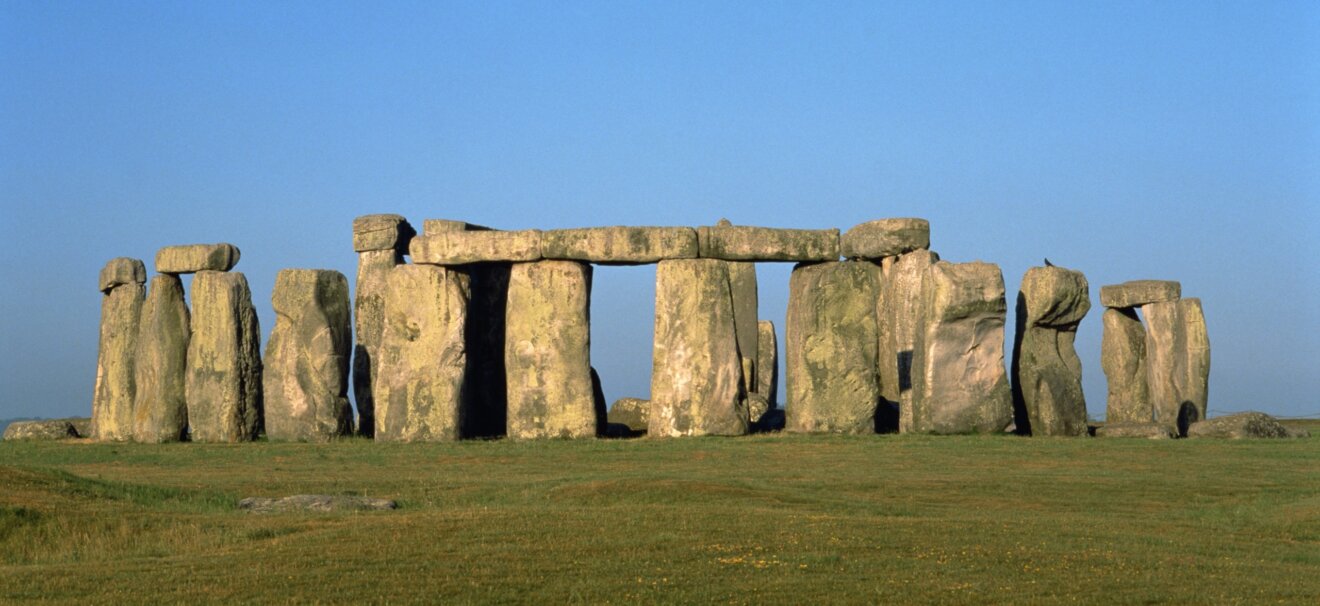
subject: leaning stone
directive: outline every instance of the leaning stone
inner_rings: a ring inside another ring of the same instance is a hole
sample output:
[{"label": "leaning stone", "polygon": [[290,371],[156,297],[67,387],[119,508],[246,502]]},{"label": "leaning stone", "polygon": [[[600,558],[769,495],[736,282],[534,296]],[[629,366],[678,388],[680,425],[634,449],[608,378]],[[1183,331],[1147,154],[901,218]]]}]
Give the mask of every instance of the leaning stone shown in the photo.
[{"label": "leaning stone", "polygon": [[464,399],[467,388],[466,315],[470,298],[470,278],[463,272],[428,265],[399,265],[388,271],[384,286],[384,327],[378,350],[377,374],[373,381],[376,425],[374,435],[376,441],[439,441],[460,439],[463,425]]},{"label": "leaning stone", "polygon": [[240,251],[236,246],[226,243],[218,244],[203,244],[168,246],[160,249],[155,258],[155,268],[158,273],[179,274],[210,271],[229,272],[240,260]]},{"label": "leaning stone", "polygon": [[1137,307],[1150,303],[1176,301],[1181,297],[1181,283],[1174,281],[1144,280],[1137,280],[1114,285],[1102,286],[1100,296],[1102,306],[1113,308],[1124,308]]},{"label": "leaning stone", "polygon": [[39,441],[60,440],[80,437],[73,424],[63,418],[53,420],[17,421],[8,425],[3,434],[3,440],[10,441],[26,440],[31,441]]},{"label": "leaning stone", "polygon": [[757,387],[753,391],[765,397],[772,407],[777,404],[778,368],[778,355],[777,338],[773,322],[769,320],[759,320],[758,325],[758,350],[756,380]]},{"label": "leaning stone", "polygon": [[414,263],[441,265],[460,265],[484,262],[527,262],[541,259],[541,232],[537,230],[519,231],[443,231],[414,238],[410,246],[411,257]]},{"label": "leaning stone", "polygon": [[1105,310],[1102,316],[1103,328],[1101,364],[1107,380],[1107,408],[1106,417],[1109,422],[1126,423],[1150,423],[1154,418],[1146,380],[1146,332],[1134,309],[1110,309]]},{"label": "leaning stone", "polygon": [[837,229],[817,230],[785,229],[743,226],[698,227],[700,257],[736,261],[776,261],[795,262],[836,261],[839,257],[839,233]]},{"label": "leaning stone", "polygon": [[546,259],[574,260],[605,264],[650,264],[665,259],[679,259],[696,258],[698,254],[697,231],[688,227],[600,227],[544,231],[541,237],[541,255]]},{"label": "leaning stone", "polygon": [[796,266],[791,275],[787,318],[785,355],[787,398],[787,431],[797,432],[874,433],[881,392],[877,374],[877,332],[875,302],[882,278],[880,267],[868,262],[836,262]]},{"label": "leaning stone", "polygon": [[263,426],[260,333],[257,314],[252,305],[248,282],[243,274],[237,272],[201,271],[192,282],[193,311],[191,321],[192,335],[189,342],[185,388],[191,439],[198,442],[236,442],[256,440]]},{"label": "leaning stone", "polygon": [[[141,283],[133,282],[115,286],[104,292],[102,300],[97,368],[92,406],[93,438],[105,441],[122,441],[131,439],[133,434],[133,409],[136,392],[135,383],[135,357],[140,318],[146,290]],[[123,265],[117,259],[112,265]]]},{"label": "leaning stone", "polygon": [[615,401],[611,406],[608,413],[608,423],[613,424],[626,425],[632,432],[643,432],[647,431],[650,406],[650,401],[636,398],[622,398]]},{"label": "leaning stone", "polygon": [[872,221],[860,224],[850,229],[841,237],[840,244],[842,256],[848,259],[878,260],[921,249],[928,249],[930,245],[930,226],[928,220],[916,218],[892,218]]},{"label": "leaning stone", "polygon": [[155,443],[180,441],[187,437],[188,415],[186,395],[187,354],[191,333],[191,322],[182,282],[177,275],[159,274],[154,277],[142,311],[135,351],[135,393],[133,439],[138,442]]},{"label": "leaning stone", "polygon": [[1210,352],[1204,317],[1199,299],[1191,298],[1177,301],[1147,304],[1141,309],[1147,323],[1146,344],[1147,360],[1146,377],[1151,405],[1156,421],[1178,428],[1180,435],[1185,435],[1189,424],[1206,418],[1207,413]]},{"label": "leaning stone", "polygon": [[407,252],[410,241],[416,234],[415,230],[404,217],[396,214],[375,214],[356,217],[353,223],[353,243],[355,252],[390,250]]},{"label": "leaning stone", "polygon": [[255,497],[244,498],[238,503],[239,508],[255,514],[293,512],[327,512],[380,511],[397,509],[398,505],[395,501],[386,499],[343,495],[296,495],[282,498]]},{"label": "leaning stone", "polygon": [[1286,438],[1294,436],[1290,430],[1273,417],[1259,412],[1245,412],[1236,414],[1197,421],[1190,424],[1186,434],[1190,438],[1210,438],[1233,439],[1256,438]]},{"label": "leaning stone", "polygon": [[590,265],[571,261],[541,261],[514,265],[509,280],[506,326],[505,362],[508,395],[507,432],[511,438],[583,438],[596,436],[599,428],[591,373],[589,312],[592,269]]},{"label": "leaning stone", "polygon": [[1074,348],[1077,327],[1090,309],[1089,285],[1081,272],[1054,266],[1030,268],[1024,276],[1017,302],[1017,321],[1012,366],[1015,416],[1017,432],[1037,436],[1082,436],[1088,433],[1086,404],[1081,382],[1081,362]]},{"label": "leaning stone", "polygon": [[111,260],[104,266],[99,275],[98,288],[103,293],[119,285],[144,284],[146,280],[146,272],[144,264],[141,260],[124,257],[120,257]]},{"label": "leaning stone", "polygon": [[749,421],[742,385],[742,371],[738,348],[728,262],[710,259],[663,260],[657,265],[654,344],[650,411],[648,419],[648,435],[655,437],[710,435],[742,435],[748,433]]},{"label": "leaning stone", "polygon": [[358,415],[358,431],[362,436],[374,437],[375,422],[374,385],[379,372],[379,349],[384,328],[384,300],[386,292],[386,278],[393,268],[404,263],[402,255],[398,250],[361,251],[358,255],[357,277],[354,298],[354,320],[356,341],[352,364],[353,388]]},{"label": "leaning stone", "polygon": [[759,350],[758,305],[758,294],[757,277],[754,263],[744,262],[730,262],[728,266],[734,313],[735,328],[742,367],[744,393],[756,392]]},{"label": "leaning stone", "polygon": [[1112,423],[1108,422],[1095,431],[1096,437],[1122,438],[1171,439],[1177,437],[1170,428],[1158,423],[1138,423],[1126,422]]},{"label": "leaning stone", "polygon": [[881,291],[877,297],[878,372],[884,398],[891,406],[896,402],[899,409],[899,431],[905,433],[913,430],[912,403],[913,361],[916,338],[921,326],[921,306],[924,299],[925,279],[928,268],[939,261],[939,255],[929,250],[917,250],[892,259],[886,259],[882,266],[884,273]]},{"label": "leaning stone", "polygon": [[263,360],[263,385],[266,434],[270,440],[322,441],[353,434],[352,413],[347,397],[352,339],[347,279],[340,273],[332,270],[286,269],[278,272],[271,300],[277,318]]},{"label": "leaning stone", "polygon": [[1013,422],[1012,399],[1004,361],[1005,288],[999,268],[993,264],[979,262],[955,264],[940,262],[930,267],[926,278],[921,328],[917,333],[912,370],[913,390],[913,432],[945,434],[1000,431]]}]

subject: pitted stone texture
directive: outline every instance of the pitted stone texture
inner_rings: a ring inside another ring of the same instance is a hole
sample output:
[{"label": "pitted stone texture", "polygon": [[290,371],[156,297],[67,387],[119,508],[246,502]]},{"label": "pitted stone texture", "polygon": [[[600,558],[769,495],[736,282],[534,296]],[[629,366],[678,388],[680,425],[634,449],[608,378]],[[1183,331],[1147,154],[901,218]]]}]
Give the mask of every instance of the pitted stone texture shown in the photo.
[{"label": "pitted stone texture", "polygon": [[407,251],[410,241],[416,234],[415,230],[403,216],[395,214],[374,214],[356,217],[353,222],[353,243],[355,252],[376,251],[397,251],[401,253]]},{"label": "pitted stone texture", "polygon": [[102,301],[97,367],[92,408],[93,438],[105,441],[123,441],[133,437],[133,409],[135,397],[135,357],[141,310],[144,302],[145,288],[139,283],[117,285],[105,292]]},{"label": "pitted stone texture", "polygon": [[769,320],[759,320],[758,325],[758,351],[756,381],[757,386],[754,392],[763,396],[772,408],[777,404],[778,372],[778,354],[777,337],[774,324]]},{"label": "pitted stone texture", "polygon": [[928,220],[917,218],[892,218],[872,221],[860,224],[848,230],[840,239],[842,257],[850,259],[878,260],[921,249],[928,249],[930,245],[930,226]]},{"label": "pitted stone texture", "polygon": [[1017,302],[1017,317],[1013,366],[1013,393],[1017,432],[1040,436],[1085,436],[1088,431],[1086,405],[1081,383],[1081,362],[1074,348],[1077,327],[1090,309],[1088,282],[1081,272],[1054,266],[1030,268],[1024,276]]},{"label": "pitted stone texture", "polygon": [[1108,422],[1095,431],[1096,437],[1109,438],[1134,438],[1157,439],[1171,439],[1177,437],[1169,427],[1162,424],[1125,422],[1113,423]]},{"label": "pitted stone texture", "polygon": [[80,437],[74,425],[68,419],[54,419],[50,420],[18,421],[11,423],[5,428],[2,439],[8,441],[44,441],[70,439]]},{"label": "pitted stone texture", "polygon": [[263,428],[262,395],[262,374],[259,324],[245,276],[237,272],[201,271],[192,282],[192,335],[189,342],[185,388],[191,439],[198,442],[237,442],[255,440]]},{"label": "pitted stone texture", "polygon": [[423,223],[423,234],[428,235],[448,231],[489,231],[491,228],[462,221],[445,219],[425,219]]},{"label": "pitted stone texture", "polygon": [[882,277],[880,267],[868,262],[846,261],[797,266],[792,272],[787,316],[785,358],[787,391],[786,430],[795,432],[875,433],[876,416],[881,397],[877,373],[877,326],[875,314],[875,301]]},{"label": "pitted stone texture", "polygon": [[146,280],[146,272],[144,264],[141,260],[124,257],[120,257],[111,260],[104,266],[99,275],[98,288],[103,293],[119,285],[144,284]]},{"label": "pitted stone texture", "polygon": [[310,441],[321,442],[352,434],[352,413],[347,396],[351,347],[350,310],[347,279],[340,273],[332,270],[284,269],[277,274],[271,302],[277,318],[263,358],[263,386],[266,436],[272,440]]},{"label": "pitted stone texture", "polygon": [[730,225],[698,228],[699,251],[702,258],[720,259],[732,261],[772,261],[795,262],[836,261],[839,257],[839,233],[837,229],[817,230],[787,229]]},{"label": "pitted stone texture", "polygon": [[598,431],[597,408],[591,373],[589,312],[592,269],[590,265],[571,261],[542,261],[514,264],[509,281],[506,327],[505,362],[508,398],[507,433],[511,438],[584,438],[596,436]]},{"label": "pitted stone texture", "polygon": [[186,438],[188,423],[186,395],[187,354],[191,332],[191,323],[182,283],[179,277],[167,273],[154,276],[142,311],[135,351],[135,393],[133,439],[138,442],[150,443],[173,442]]},{"label": "pitted stone texture", "polygon": [[1013,420],[1012,398],[1004,363],[1005,290],[1001,272],[996,265],[979,262],[955,264],[940,262],[930,267],[926,277],[921,327],[914,346],[913,371],[913,432],[951,434],[979,432],[984,433],[1004,430]]},{"label": "pitted stone texture", "polygon": [[207,271],[228,272],[240,261],[240,250],[236,246],[226,243],[200,244],[161,247],[155,258],[155,268],[158,273],[180,274]]},{"label": "pitted stone texture", "polygon": [[1147,280],[1137,280],[1114,285],[1101,286],[1100,300],[1103,306],[1111,308],[1124,308],[1137,307],[1150,303],[1176,301],[1181,297],[1181,287],[1179,282],[1173,281]]},{"label": "pitted stone texture", "polygon": [[1151,423],[1154,418],[1147,385],[1146,368],[1146,332],[1134,309],[1105,309],[1102,316],[1103,330],[1101,360],[1102,369],[1107,379],[1107,393],[1106,420],[1111,423]]},{"label": "pitted stone texture", "polygon": [[574,260],[605,264],[647,264],[666,259],[680,259],[695,258],[699,255],[696,230],[689,227],[617,227],[609,227],[551,230],[541,233],[541,254],[546,259]]},{"label": "pitted stone texture", "polygon": [[379,372],[379,350],[384,328],[384,299],[387,292],[385,283],[390,270],[404,262],[401,254],[394,250],[359,252],[354,307],[354,320],[356,340],[352,364],[354,393],[358,415],[358,430],[361,435],[368,437],[374,436],[375,420],[374,388],[375,378]]},{"label": "pitted stone texture", "polygon": [[541,260],[541,230],[511,231],[493,231],[442,231],[413,238],[410,249],[413,262],[438,265],[461,265],[484,262],[525,262]]},{"label": "pitted stone texture", "polygon": [[891,404],[897,402],[899,409],[899,432],[909,432],[913,430],[912,404],[913,362],[916,338],[921,328],[921,307],[924,299],[926,271],[939,260],[938,254],[928,250],[917,250],[883,262],[884,277],[880,294],[877,298],[878,373],[885,400]]},{"label": "pitted stone texture", "polygon": [[648,419],[651,405],[649,400],[634,398],[620,398],[613,403],[608,412],[608,423],[627,426],[632,432],[645,432],[648,427]]},{"label": "pitted stone texture", "polygon": [[742,365],[739,357],[728,262],[711,259],[663,260],[657,267],[651,410],[648,419],[648,435],[663,437],[705,435],[742,435],[748,432],[749,418],[742,386]]},{"label": "pitted stone texture", "polygon": [[756,392],[757,386],[759,328],[758,327],[758,292],[757,277],[754,263],[744,262],[730,262],[728,267],[734,312],[735,328],[742,367],[744,393]]},{"label": "pitted stone texture", "polygon": [[1210,438],[1233,439],[1256,438],[1278,438],[1301,437],[1302,434],[1291,431],[1276,419],[1268,415],[1257,412],[1244,412],[1235,414],[1198,421],[1191,424],[1187,432],[1188,438]]},{"label": "pitted stone texture", "polygon": [[1147,364],[1146,380],[1155,421],[1177,428],[1181,436],[1185,435],[1189,424],[1206,419],[1208,399],[1208,381],[1210,362],[1210,348],[1200,299],[1190,298],[1177,301],[1147,304],[1141,310],[1147,323],[1146,340]]},{"label": "pitted stone texture", "polygon": [[376,441],[435,441],[456,440],[461,437],[467,369],[466,336],[466,314],[470,298],[470,278],[464,272],[426,265],[400,265],[388,270],[384,286],[384,321],[374,383]]}]

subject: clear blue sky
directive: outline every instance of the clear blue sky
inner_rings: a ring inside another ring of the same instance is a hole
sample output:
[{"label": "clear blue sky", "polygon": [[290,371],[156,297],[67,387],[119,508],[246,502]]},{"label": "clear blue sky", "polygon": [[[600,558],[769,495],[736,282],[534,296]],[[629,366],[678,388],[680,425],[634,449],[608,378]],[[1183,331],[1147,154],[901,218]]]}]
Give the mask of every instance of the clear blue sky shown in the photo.
[{"label": "clear blue sky", "polygon": [[[1098,286],[1137,278],[1180,279],[1185,295],[1203,298],[1213,349],[1210,409],[1320,415],[1320,2],[631,3],[29,2],[0,2],[0,367],[0,417],[89,415],[96,356],[100,266],[115,255],[150,260],[163,244],[227,241],[240,246],[266,335],[274,322],[268,299],[279,268],[332,268],[354,276],[350,221],[358,214],[397,211],[420,225],[425,217],[462,219],[503,228],[710,224],[723,216],[741,224],[842,229],[875,218],[916,215],[931,220],[933,248],[952,261],[985,260],[1001,264],[1012,300],[1024,271],[1044,258],[1087,273],[1096,307],[1081,325],[1078,341],[1090,414],[1104,414]],[[609,398],[648,395],[654,269],[599,268],[593,300],[593,355]],[[761,314],[783,328],[789,266],[761,265]]]}]

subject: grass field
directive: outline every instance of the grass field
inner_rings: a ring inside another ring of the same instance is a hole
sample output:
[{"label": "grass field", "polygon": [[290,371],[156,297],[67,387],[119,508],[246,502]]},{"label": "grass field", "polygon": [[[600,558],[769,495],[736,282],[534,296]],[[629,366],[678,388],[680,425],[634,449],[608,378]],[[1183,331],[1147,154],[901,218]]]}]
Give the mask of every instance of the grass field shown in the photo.
[{"label": "grass field", "polygon": [[[979,437],[761,435],[745,438],[389,444],[350,440],[332,444],[148,445],[0,442],[0,601],[104,603],[361,602],[413,603],[538,602],[900,603],[905,602],[1320,603],[1320,439],[1235,441],[1169,441]],[[238,498],[302,493],[357,494],[398,499],[402,508],[392,512],[252,515],[234,509]]]}]

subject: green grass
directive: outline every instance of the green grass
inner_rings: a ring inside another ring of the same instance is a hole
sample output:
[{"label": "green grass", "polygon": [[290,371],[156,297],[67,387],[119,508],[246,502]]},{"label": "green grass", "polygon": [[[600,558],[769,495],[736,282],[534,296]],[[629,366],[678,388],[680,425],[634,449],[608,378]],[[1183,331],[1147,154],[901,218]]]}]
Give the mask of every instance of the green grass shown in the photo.
[{"label": "green grass", "polygon": [[[333,444],[149,445],[0,442],[0,601],[101,603],[366,602],[412,603],[543,602],[898,603],[904,602],[1313,603],[1320,599],[1320,440],[1174,441],[895,436],[768,436],[727,439],[379,444],[354,439]],[[233,508],[239,498],[301,493],[355,494],[398,499],[402,507],[394,512],[251,515]]]}]

